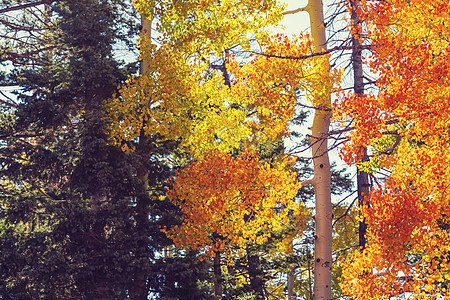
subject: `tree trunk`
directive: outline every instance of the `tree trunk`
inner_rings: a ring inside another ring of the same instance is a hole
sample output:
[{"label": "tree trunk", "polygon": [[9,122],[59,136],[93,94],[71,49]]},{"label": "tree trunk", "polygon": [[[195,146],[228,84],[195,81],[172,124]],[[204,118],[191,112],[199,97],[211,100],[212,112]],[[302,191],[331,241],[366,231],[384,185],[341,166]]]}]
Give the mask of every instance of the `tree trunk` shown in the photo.
[{"label": "tree trunk", "polygon": [[[321,103],[317,103],[311,132],[310,142],[312,145],[312,150],[314,170],[314,178],[312,183],[315,190],[316,211],[315,218],[315,257],[314,280],[314,299],[318,300],[321,299],[327,300],[331,299],[332,265],[332,214],[331,191],[331,167],[328,155],[327,138],[329,130],[331,115],[331,101],[329,95],[328,98]],[[312,37],[315,52],[322,52],[327,50],[322,0],[310,0],[307,9],[310,16]]]},{"label": "tree trunk", "polygon": [[214,293],[217,299],[222,299],[222,278],[221,265],[220,251],[216,251],[213,263],[214,281]]},{"label": "tree trunk", "polygon": [[[149,211],[150,205],[148,195],[148,186],[149,182],[148,177],[149,175],[145,160],[146,154],[141,152],[141,158],[140,165],[137,169],[137,177],[141,184],[141,190],[139,194],[136,198],[136,230],[142,235],[139,239],[135,253],[136,264],[135,275],[133,279],[134,285],[134,295],[133,299],[140,300],[144,300],[148,299],[148,293],[147,280],[145,272],[145,268],[140,268],[137,266],[147,263],[149,251],[148,246],[148,238],[146,234],[148,225]],[[142,32],[150,38],[151,34],[151,21],[141,17]],[[144,132],[141,132],[138,143],[137,150],[144,148],[148,141],[148,137],[145,136]],[[148,72],[148,63],[144,61],[141,60],[140,73],[142,75]]]},{"label": "tree trunk", "polygon": [[[141,162],[142,164],[137,171],[137,177],[142,185],[140,193],[137,197],[136,208],[136,229],[140,236],[139,236],[135,253],[135,257],[136,263],[134,277],[134,295],[133,299],[140,300],[145,300],[148,298],[147,275],[145,271],[145,267],[140,268],[139,266],[144,266],[149,263],[148,258],[149,252],[147,231],[149,219],[149,199],[147,191],[148,191],[148,171],[143,162]],[[139,141],[139,146],[146,143],[146,138],[141,136],[142,140]]]},{"label": "tree trunk", "polygon": [[[150,40],[151,37],[151,32],[152,20],[146,19],[145,17],[141,16],[141,33],[146,35]],[[142,75],[148,72],[148,69],[149,63],[143,60],[142,60],[140,64],[140,74]]]},{"label": "tree trunk", "polygon": [[[309,256],[308,259],[308,286],[309,296],[309,300],[313,300],[313,293],[311,273],[311,262]],[[308,252],[309,254],[309,249]]]},{"label": "tree trunk", "polygon": [[293,269],[291,266],[290,270],[287,275],[288,287],[287,285],[288,293],[288,300],[293,300],[295,299],[294,292],[294,282],[295,278]]},{"label": "tree trunk", "polygon": [[[362,50],[360,49],[360,35],[358,27],[361,21],[357,15],[357,10],[360,0],[350,0],[351,8],[351,17],[353,29],[352,40],[352,44],[353,48],[352,53],[352,62],[354,77],[354,91],[358,96],[362,96],[364,92],[363,72],[362,65]],[[358,203],[359,207],[361,208],[368,205],[368,199],[366,198],[369,192],[369,184],[368,173],[357,169],[357,181]],[[359,245],[361,250],[365,248],[366,244],[366,237],[367,225],[364,219],[359,222],[358,235],[359,233]],[[362,162],[368,161],[367,150],[365,147],[361,147],[362,157]]]},{"label": "tree trunk", "polygon": [[[294,293],[295,273],[295,267],[291,265],[290,264],[289,269],[289,270],[287,274],[287,282],[288,300],[294,300]],[[294,254],[293,239],[294,238],[289,236],[288,239],[287,244],[288,242],[287,249],[288,249],[287,254],[292,255]]]},{"label": "tree trunk", "polygon": [[254,299],[260,300],[265,299],[264,294],[264,282],[262,276],[261,265],[260,260],[258,255],[253,252],[253,247],[248,246],[247,250],[248,270],[250,282],[250,285],[254,293]]}]

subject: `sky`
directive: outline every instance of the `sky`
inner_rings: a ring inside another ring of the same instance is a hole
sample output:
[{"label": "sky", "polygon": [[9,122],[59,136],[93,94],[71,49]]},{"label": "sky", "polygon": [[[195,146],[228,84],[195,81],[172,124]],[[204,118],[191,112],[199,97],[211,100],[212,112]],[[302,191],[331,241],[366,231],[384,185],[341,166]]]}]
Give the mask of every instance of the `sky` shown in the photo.
[{"label": "sky", "polygon": [[[304,32],[310,27],[309,20],[309,16],[307,12],[300,12],[293,14],[285,15],[284,19],[281,24],[276,30],[283,33],[287,35],[292,35],[296,34],[297,36],[300,32]],[[297,9],[306,6],[308,0],[289,0],[287,1],[282,1],[288,4],[286,11]],[[280,27],[284,26],[284,28]]]}]

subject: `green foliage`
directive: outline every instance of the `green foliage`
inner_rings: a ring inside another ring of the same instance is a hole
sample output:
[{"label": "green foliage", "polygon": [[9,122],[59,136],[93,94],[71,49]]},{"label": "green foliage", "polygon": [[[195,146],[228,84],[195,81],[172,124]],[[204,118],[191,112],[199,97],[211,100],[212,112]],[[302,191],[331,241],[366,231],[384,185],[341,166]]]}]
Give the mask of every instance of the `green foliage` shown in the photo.
[{"label": "green foliage", "polygon": [[[177,146],[174,142],[157,143],[151,138],[136,153],[126,154],[109,143],[105,130],[105,118],[102,105],[131,72],[135,74],[137,63],[126,65],[116,59],[114,52],[115,47],[133,45],[138,26],[123,8],[128,4],[121,1],[73,0],[49,2],[48,10],[32,7],[20,13],[32,20],[31,13],[51,16],[52,26],[37,22],[32,24],[37,32],[45,32],[45,39],[34,46],[48,49],[14,62],[14,67],[0,78],[1,86],[15,86],[16,105],[3,106],[0,115],[0,176],[0,248],[0,297],[6,299],[123,299],[132,297],[136,293],[134,281],[136,274],[143,274],[148,283],[145,290],[156,294],[198,290],[198,295],[209,293],[205,284],[208,275],[207,264],[200,263],[194,254],[174,260],[165,261],[159,258],[159,252],[172,243],[159,231],[160,226],[179,223],[178,210],[164,197],[167,181],[173,170],[163,160]],[[198,268],[195,278],[205,277],[198,289],[186,283],[168,288],[171,282],[193,280],[191,276],[181,276],[182,268],[189,271],[191,265]],[[137,198],[145,198],[149,214],[143,223],[137,223]],[[141,183],[136,174],[143,161],[150,176],[150,193]],[[163,269],[179,270],[180,274],[163,274]],[[17,45],[13,50],[20,54],[22,49]],[[29,63],[39,59],[39,64]]]},{"label": "green foliage", "polygon": [[212,264],[208,261],[200,261],[198,258],[199,253],[192,251],[186,253],[180,250],[175,250],[175,253],[170,257],[162,258],[157,261],[156,265],[160,265],[158,277],[159,296],[163,298],[185,299],[188,297],[191,299],[215,299],[211,292],[211,288],[210,283],[212,280],[209,270]]}]

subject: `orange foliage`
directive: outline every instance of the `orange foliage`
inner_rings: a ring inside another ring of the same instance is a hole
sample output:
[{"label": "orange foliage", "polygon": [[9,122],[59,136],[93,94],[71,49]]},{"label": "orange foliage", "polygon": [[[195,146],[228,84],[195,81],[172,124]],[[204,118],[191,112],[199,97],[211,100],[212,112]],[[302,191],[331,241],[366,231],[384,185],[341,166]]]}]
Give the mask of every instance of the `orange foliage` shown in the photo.
[{"label": "orange foliage", "polygon": [[305,212],[301,205],[292,200],[299,188],[296,179],[295,173],[285,169],[294,162],[285,160],[275,167],[260,163],[257,152],[247,150],[235,158],[228,154],[216,151],[210,151],[202,160],[194,162],[177,174],[173,187],[168,193],[171,200],[181,208],[184,218],[183,224],[166,231],[167,235],[179,246],[189,247],[193,249],[199,248],[205,250],[207,254],[212,255],[216,251],[228,251],[238,248],[245,248],[247,243],[261,243],[265,241],[272,230],[278,230],[285,226],[293,219],[301,219]]},{"label": "orange foliage", "polygon": [[346,144],[342,154],[348,163],[359,162],[359,148],[367,145],[373,154],[372,161],[377,161],[378,167],[387,168],[391,173],[387,182],[370,192],[370,207],[363,208],[363,214],[369,227],[367,248],[362,252],[356,251],[344,270],[343,277],[343,288],[347,293],[360,299],[385,299],[407,291],[413,293],[411,299],[429,299],[441,294],[450,300],[450,295],[444,283],[450,280],[450,265],[448,261],[450,248],[449,231],[442,224],[443,217],[449,215],[450,158],[449,141],[450,117],[450,74],[448,64],[450,57],[450,25],[448,20],[450,4],[447,0],[428,1],[424,0],[390,0],[386,1],[362,1],[360,17],[368,23],[368,35],[372,42],[374,51],[367,61],[368,66],[379,78],[376,83],[379,88],[378,94],[359,97],[346,93],[342,102],[337,102],[335,118],[340,119],[347,117],[354,119],[355,130],[349,135],[350,142]]},{"label": "orange foliage", "polygon": [[[179,246],[204,249],[209,254],[215,251],[243,247],[249,242],[263,243],[271,231],[287,224],[290,219],[295,222],[302,218],[302,209],[293,200],[299,187],[294,173],[290,171],[291,161],[279,159],[271,166],[260,163],[257,153],[248,150],[233,158],[229,153],[238,149],[250,149],[259,144],[277,141],[289,135],[288,125],[294,114],[299,88],[316,106],[329,98],[329,93],[335,83],[340,80],[340,72],[330,71],[327,57],[298,60],[280,58],[310,55],[312,51],[311,41],[308,35],[291,40],[282,35],[268,36],[267,27],[278,23],[282,18],[283,5],[277,0],[254,1],[250,0],[195,1],[135,0],[134,5],[143,16],[153,19],[157,32],[158,47],[144,35],[140,39],[141,58],[148,66],[146,73],[137,78],[131,78],[119,91],[118,95],[107,104],[111,138],[114,143],[121,145],[124,151],[130,151],[133,143],[145,134],[163,140],[177,140],[181,150],[187,152],[195,161],[177,174],[173,188],[168,194],[184,213],[183,225],[165,231]],[[266,54],[253,56],[242,66],[231,53],[236,49],[250,50],[250,45],[257,46],[258,50]]]}]

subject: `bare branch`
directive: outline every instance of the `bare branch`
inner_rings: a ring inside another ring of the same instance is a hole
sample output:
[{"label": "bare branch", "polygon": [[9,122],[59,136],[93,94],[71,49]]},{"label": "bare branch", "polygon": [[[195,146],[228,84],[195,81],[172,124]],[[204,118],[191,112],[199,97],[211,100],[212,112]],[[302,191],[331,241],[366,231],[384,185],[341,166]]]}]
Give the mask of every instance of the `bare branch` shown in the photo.
[{"label": "bare branch", "polygon": [[[336,51],[351,50],[355,49],[355,47],[351,46],[338,46],[340,47],[335,47],[327,50],[325,51],[299,56],[286,56],[269,54],[261,53],[255,51],[251,51],[251,53],[262,56],[272,58],[287,59],[298,60],[302,60],[318,56],[322,56],[330,53]],[[362,45],[356,48],[358,49],[362,50],[367,49],[371,49],[372,45]]]},{"label": "bare branch", "polygon": [[[15,108],[17,107],[17,105],[4,100],[0,99],[0,103],[1,103],[10,107]],[[4,95],[4,93],[0,91],[0,93]]]},{"label": "bare branch", "polygon": [[304,186],[309,184],[314,185],[314,178],[306,180],[305,180],[301,182],[300,183],[301,187],[305,187]]},{"label": "bare branch", "polygon": [[9,102],[5,100],[0,100],[3,103],[11,107],[17,107],[17,103],[10,97],[2,91],[0,89],[0,94],[6,98],[6,99],[10,101]]},{"label": "bare branch", "polygon": [[332,225],[333,228],[335,224],[340,220],[346,216],[352,207],[358,199],[358,197],[355,197],[355,198],[352,203],[348,206],[346,210],[342,215],[335,219],[335,220]]},{"label": "bare branch", "polygon": [[[328,134],[330,135],[339,134],[354,130],[356,128],[353,126],[348,126],[344,128],[343,129],[330,131],[329,132]],[[394,120],[389,120],[384,123],[387,125],[391,125],[399,123],[399,120],[397,119],[392,119]],[[386,132],[384,133],[386,134],[397,134],[390,131]]]},{"label": "bare branch", "polygon": [[[350,249],[358,247],[360,245],[352,245],[354,246],[350,246],[346,248],[335,251],[332,253],[335,255],[341,252],[344,252],[350,250]],[[333,298],[336,299],[338,298]]]},{"label": "bare branch", "polygon": [[25,31],[31,32],[32,31],[43,31],[51,28],[49,27],[45,27],[37,28],[29,26],[26,26],[10,22],[6,20],[0,19],[0,23],[10,28],[11,29]]},{"label": "bare branch", "polygon": [[15,11],[23,9],[40,5],[49,3],[48,2],[48,0],[40,0],[42,1],[38,1],[25,4],[15,6],[11,7],[3,8],[5,9],[0,9],[0,13],[4,13],[8,12]]},{"label": "bare branch", "polygon": [[[9,60],[13,62],[14,63],[20,64],[20,61],[17,60],[22,59],[24,59],[33,61],[41,65],[47,65],[45,66],[52,65],[47,61],[45,61],[41,59],[34,57],[30,56],[33,54],[35,54],[38,52],[34,51],[29,54],[22,54],[6,51],[8,52],[4,52],[5,55],[9,56],[8,58],[4,58],[5,60]],[[42,50],[42,51],[50,49],[51,47],[46,48],[48,49],[39,49]]]},{"label": "bare branch", "polygon": [[333,208],[336,207],[341,204],[341,203],[345,201],[350,197],[357,192],[356,190],[352,192],[348,195],[342,199],[337,203],[333,205]]},{"label": "bare branch", "polygon": [[300,12],[307,11],[309,7],[309,5],[306,6],[301,8],[299,8],[292,10],[286,11],[282,13],[283,15],[294,14]]}]

